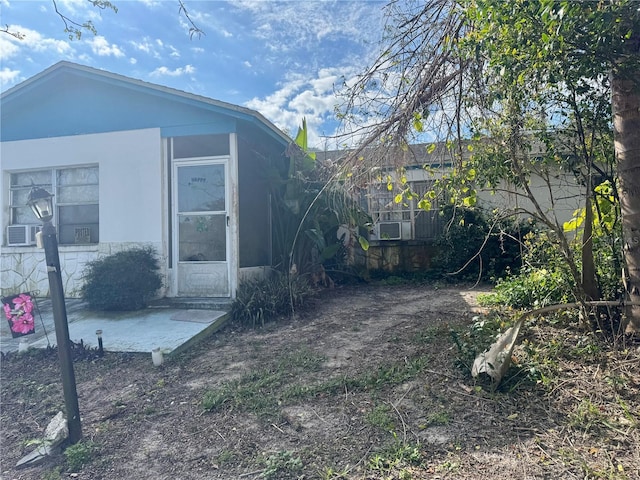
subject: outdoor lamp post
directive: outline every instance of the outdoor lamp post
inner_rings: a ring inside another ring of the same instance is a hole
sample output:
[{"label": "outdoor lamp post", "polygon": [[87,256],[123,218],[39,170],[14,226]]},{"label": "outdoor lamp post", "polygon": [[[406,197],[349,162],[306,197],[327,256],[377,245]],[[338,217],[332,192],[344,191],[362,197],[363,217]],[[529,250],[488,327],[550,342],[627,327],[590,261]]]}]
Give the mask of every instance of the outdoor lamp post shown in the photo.
[{"label": "outdoor lamp post", "polygon": [[41,188],[33,186],[27,202],[38,219],[42,221],[43,225],[41,234],[44,248],[55,327],[67,420],[69,440],[72,444],[78,443],[82,436],[80,416],[69,333],[67,315],[61,276],[57,237],[55,228],[51,221],[53,217],[53,195]]}]

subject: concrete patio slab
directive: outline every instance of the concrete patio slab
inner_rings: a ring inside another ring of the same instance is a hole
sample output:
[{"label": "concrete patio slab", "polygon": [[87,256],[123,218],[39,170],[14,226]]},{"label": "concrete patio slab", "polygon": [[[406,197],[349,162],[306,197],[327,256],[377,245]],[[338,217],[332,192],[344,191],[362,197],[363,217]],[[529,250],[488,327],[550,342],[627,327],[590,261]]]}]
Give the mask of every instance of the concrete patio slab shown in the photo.
[{"label": "concrete patio slab", "polygon": [[[180,351],[196,341],[220,328],[228,318],[228,312],[223,310],[205,310],[166,308],[150,308],[129,312],[95,312],[87,310],[81,301],[67,298],[66,303],[70,339],[75,343],[82,341],[85,345],[94,348],[98,346],[96,331],[101,330],[104,350],[114,352],[150,352],[158,347],[165,354]],[[45,348],[56,344],[55,326],[50,301],[38,301],[37,307],[41,315],[36,315],[36,334],[12,339],[7,321],[3,322],[0,329],[0,350],[4,353],[18,350],[21,339],[26,340],[31,348]]]}]

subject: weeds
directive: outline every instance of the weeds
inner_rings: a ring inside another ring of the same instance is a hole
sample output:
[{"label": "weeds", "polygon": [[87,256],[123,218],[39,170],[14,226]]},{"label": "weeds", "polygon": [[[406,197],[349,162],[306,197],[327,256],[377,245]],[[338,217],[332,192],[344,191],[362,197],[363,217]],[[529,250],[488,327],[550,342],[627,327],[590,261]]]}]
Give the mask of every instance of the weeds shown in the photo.
[{"label": "weeds", "polygon": [[275,359],[272,365],[247,373],[238,379],[222,384],[219,388],[207,391],[204,395],[201,404],[204,411],[214,411],[226,406],[253,412],[259,416],[273,416],[277,414],[278,405],[282,400],[282,392],[291,377],[297,374],[313,372],[321,366],[325,358],[316,354],[307,348],[304,347]]},{"label": "weeds", "polygon": [[216,460],[217,463],[222,465],[223,464],[227,464],[237,460],[238,454],[232,450],[226,449],[224,449],[217,455]]},{"label": "weeds", "polygon": [[441,426],[448,425],[451,421],[450,414],[444,410],[439,410],[441,411],[434,412],[428,415],[426,422],[424,426],[425,428],[431,426]]},{"label": "weeds", "polygon": [[394,441],[392,445],[370,457],[367,465],[369,470],[376,471],[382,473],[389,473],[399,469],[398,474],[400,478],[411,478],[406,476],[407,471],[403,468],[412,465],[417,465],[421,463],[422,457],[419,443],[409,443],[399,440],[394,433]]},{"label": "weeds", "polygon": [[64,450],[64,454],[67,466],[70,471],[75,472],[79,470],[91,461],[97,451],[96,445],[90,441],[81,441],[81,442],[71,445]]},{"label": "weeds", "polygon": [[603,420],[603,414],[599,407],[593,403],[590,399],[584,399],[575,407],[574,411],[569,414],[568,420],[568,424],[573,427],[588,431],[598,424],[602,424]]},{"label": "weeds", "polygon": [[372,426],[380,428],[386,431],[390,431],[394,429],[395,425],[391,414],[391,410],[389,406],[385,404],[381,404],[383,405],[378,405],[365,415],[365,421]]},{"label": "weeds", "polygon": [[468,328],[459,330],[450,329],[450,335],[453,342],[457,348],[458,354],[456,360],[456,364],[463,369],[466,373],[470,373],[475,358],[492,344],[500,333],[506,326],[504,322],[496,315],[485,317],[478,316],[473,318],[473,322]]},{"label": "weeds", "polygon": [[47,472],[42,475],[44,475],[42,479],[43,480],[61,480],[62,478],[62,471],[61,467],[58,466]]},{"label": "weeds", "polygon": [[200,404],[204,410],[210,412],[227,407],[251,412],[262,417],[271,417],[276,416],[280,406],[285,402],[309,398],[322,394],[338,394],[347,390],[374,391],[389,385],[400,384],[418,375],[426,367],[426,359],[421,357],[392,365],[382,366],[375,370],[353,377],[339,376],[317,384],[307,384],[291,383],[291,378],[302,373],[309,373],[318,369],[324,361],[324,357],[319,356],[304,348],[274,360],[273,364],[248,373],[240,378],[223,384],[220,387],[206,391]]},{"label": "weeds", "polygon": [[337,470],[331,467],[323,467],[322,471],[318,472],[320,480],[347,480],[349,473],[349,468],[344,468],[340,470]]},{"label": "weeds", "polygon": [[300,456],[295,456],[291,451],[281,451],[269,456],[264,459],[265,467],[264,471],[261,473],[261,477],[267,479],[285,478],[302,470],[303,466]]},{"label": "weeds", "polygon": [[231,306],[231,315],[233,319],[251,327],[262,326],[266,323],[284,315],[290,315],[294,309],[299,309],[313,293],[312,289],[304,278],[299,276],[290,277],[277,273],[269,279],[257,279],[245,281],[239,286],[236,297]]},{"label": "weeds", "polygon": [[376,391],[389,385],[400,384],[413,378],[421,372],[426,366],[426,358],[420,357],[402,363],[378,367],[376,370],[351,377],[346,376],[334,377],[318,384],[301,386],[290,387],[284,395],[285,398],[307,398],[321,394],[338,394],[347,391]]}]

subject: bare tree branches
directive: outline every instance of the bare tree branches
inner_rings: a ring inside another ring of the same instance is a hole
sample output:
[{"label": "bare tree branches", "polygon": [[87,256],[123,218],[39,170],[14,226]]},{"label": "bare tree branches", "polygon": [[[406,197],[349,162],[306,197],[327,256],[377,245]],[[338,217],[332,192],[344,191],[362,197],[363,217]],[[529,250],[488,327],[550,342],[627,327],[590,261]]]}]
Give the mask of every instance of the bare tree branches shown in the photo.
[{"label": "bare tree branches", "polygon": [[0,33],[5,33],[10,35],[14,37],[19,40],[22,40],[26,37],[21,32],[15,31],[11,31],[9,28],[9,24],[5,25],[5,28],[0,29]]},{"label": "bare tree branches", "polygon": [[193,35],[197,35],[200,39],[202,35],[206,35],[204,31],[203,31],[194,23],[190,17],[188,12],[182,0],[179,0],[179,13],[184,15],[190,25],[189,32],[190,39],[193,39]]},{"label": "bare tree branches", "polygon": [[[56,0],[52,0],[55,12],[61,19],[65,26],[64,32],[68,34],[70,40],[76,39],[80,40],[84,31],[97,35],[97,31],[92,21],[88,20],[83,23],[77,22],[68,17],[58,9],[58,6]],[[117,6],[106,0],[87,0],[93,6],[103,10],[106,9],[111,9],[117,14]]]},{"label": "bare tree branches", "polygon": [[[70,40],[81,40],[83,33],[97,34],[97,30],[94,24],[90,19],[83,22],[76,21],[65,14],[58,6],[56,0],[52,0],[55,13],[59,16],[64,25],[64,31],[68,36]],[[192,40],[196,34],[199,38],[206,33],[195,24],[182,0],[178,0],[179,6],[179,15],[184,15],[189,25],[189,35]],[[108,0],[88,0],[86,1],[94,7],[103,10],[109,9],[116,13],[118,12],[117,6]],[[26,36],[18,31],[12,30],[8,24],[4,28],[0,28],[0,33],[4,33],[10,35],[19,40],[23,40]]]},{"label": "bare tree branches", "polygon": [[[386,28],[387,34],[385,49],[365,72],[342,92],[345,100],[340,113],[352,129],[350,133],[356,132],[363,138],[353,155],[358,156],[361,150],[373,145],[409,142],[414,133],[424,131],[427,124],[433,125],[444,120],[443,115],[452,99],[452,95],[466,66],[456,53],[456,39],[464,27],[464,17],[456,13],[456,0],[432,0],[425,3],[419,2],[411,4],[393,2],[387,6],[388,20]],[[456,125],[456,121],[445,120],[446,131]],[[457,116],[457,109],[452,109]]]}]

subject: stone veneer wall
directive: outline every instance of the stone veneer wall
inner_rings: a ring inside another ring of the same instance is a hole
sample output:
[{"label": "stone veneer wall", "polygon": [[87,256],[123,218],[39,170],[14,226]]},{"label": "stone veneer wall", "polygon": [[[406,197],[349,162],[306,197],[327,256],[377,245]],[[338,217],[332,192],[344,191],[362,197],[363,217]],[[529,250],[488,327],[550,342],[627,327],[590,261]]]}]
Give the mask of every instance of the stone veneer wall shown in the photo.
[{"label": "stone veneer wall", "polygon": [[436,252],[436,248],[429,244],[424,242],[412,241],[382,241],[375,244],[370,245],[366,253],[366,266],[368,270],[377,270],[392,273],[421,272],[430,269],[432,260]]},{"label": "stone veneer wall", "polygon": [[[48,275],[46,270],[44,250],[36,247],[3,247],[0,257],[0,295],[5,296],[22,292],[33,292],[40,297],[49,297]],[[94,259],[138,246],[138,243],[103,243],[93,246],[59,246],[59,253],[63,286],[65,297],[78,299],[83,282],[82,275],[86,264]],[[160,255],[161,273],[164,279],[163,284],[167,284],[166,260]],[[162,252],[161,245],[145,244],[153,246],[157,252]],[[162,291],[161,296],[166,292]]]}]

